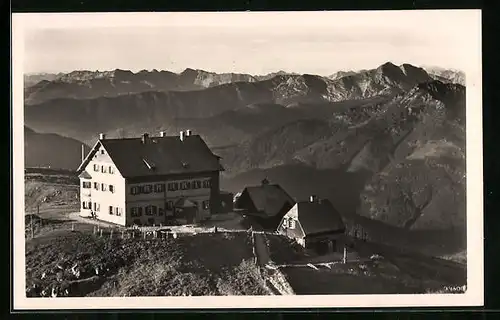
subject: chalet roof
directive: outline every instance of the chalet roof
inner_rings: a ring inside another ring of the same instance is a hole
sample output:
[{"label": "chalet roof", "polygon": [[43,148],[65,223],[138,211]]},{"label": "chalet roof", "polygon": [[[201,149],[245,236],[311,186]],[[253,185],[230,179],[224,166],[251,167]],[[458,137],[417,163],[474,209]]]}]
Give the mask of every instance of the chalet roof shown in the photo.
[{"label": "chalet roof", "polygon": [[186,198],[180,198],[179,200],[175,202],[174,206],[177,208],[182,208],[197,207],[197,204],[190,200]]},{"label": "chalet roof", "polygon": [[258,211],[269,217],[277,215],[283,208],[284,205],[288,202],[291,208],[295,202],[293,198],[280,186],[276,184],[264,184],[259,186],[251,186],[246,188],[243,192],[247,192],[255,207]]},{"label": "chalet roof", "polygon": [[297,203],[297,207],[298,219],[306,236],[325,232],[345,230],[345,225],[339,212],[334,207],[330,201],[326,200],[312,202],[306,201]]},{"label": "chalet roof", "polygon": [[[146,138],[146,143],[142,143],[142,137],[137,138],[109,139],[99,140],[98,144],[100,143],[108,153],[121,175],[128,178],[133,177],[139,177],[188,173],[206,172],[224,170],[220,164],[218,156],[214,155],[210,149],[199,135],[185,136],[182,142],[178,136],[150,137]],[[90,161],[97,149],[95,146],[92,152],[87,158],[86,162]],[[79,171],[86,166],[85,162],[80,166]]]}]

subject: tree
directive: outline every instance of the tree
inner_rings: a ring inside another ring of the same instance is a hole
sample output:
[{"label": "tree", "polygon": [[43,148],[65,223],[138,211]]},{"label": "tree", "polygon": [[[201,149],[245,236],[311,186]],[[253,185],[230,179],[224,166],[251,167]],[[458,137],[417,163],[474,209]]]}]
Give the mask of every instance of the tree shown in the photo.
[{"label": "tree", "polygon": [[401,188],[401,197],[404,204],[405,216],[410,216],[404,223],[404,228],[409,229],[422,214],[425,209],[430,203],[433,199],[434,189],[432,184],[429,184],[415,191],[409,190],[409,188]]}]

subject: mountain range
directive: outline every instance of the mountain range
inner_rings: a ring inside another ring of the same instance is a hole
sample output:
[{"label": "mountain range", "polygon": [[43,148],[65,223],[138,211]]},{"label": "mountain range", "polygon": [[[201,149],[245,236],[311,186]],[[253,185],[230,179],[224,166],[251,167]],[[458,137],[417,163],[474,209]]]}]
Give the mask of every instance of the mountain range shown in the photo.
[{"label": "mountain range", "polygon": [[[313,193],[330,199],[346,218],[369,225],[372,221],[404,231],[400,235],[406,236],[422,230],[439,230],[443,241],[455,235],[461,236],[462,245],[465,224],[465,75],[459,71],[426,69],[408,64],[398,66],[389,62],[369,70],[341,72],[327,77],[315,75],[280,72],[263,76],[240,74],[218,74],[200,70],[188,69],[178,74],[166,71],[142,71],[137,73],[121,70],[106,72],[77,71],[42,80],[25,88],[25,125],[37,134],[57,134],[58,138],[45,143],[44,147],[58,155],[60,148],[56,140],[71,138],[91,146],[101,131],[111,137],[137,136],[145,132],[155,134],[162,129],[173,135],[186,128],[201,135],[221,158],[226,169],[221,182],[225,189],[236,192],[247,185],[259,183],[265,177],[282,185],[295,199],[304,199]],[[79,147],[72,166],[76,168],[79,163]],[[43,162],[34,156],[26,163]],[[417,241],[426,241],[429,236],[424,236]],[[378,232],[386,237],[388,232]]]}]

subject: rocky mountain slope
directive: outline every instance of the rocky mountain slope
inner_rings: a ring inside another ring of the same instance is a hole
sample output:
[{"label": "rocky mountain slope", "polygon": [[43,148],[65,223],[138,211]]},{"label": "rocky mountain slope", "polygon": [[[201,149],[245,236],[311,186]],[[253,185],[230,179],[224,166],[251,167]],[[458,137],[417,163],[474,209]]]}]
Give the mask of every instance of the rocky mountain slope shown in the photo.
[{"label": "rocky mountain slope", "polygon": [[431,77],[436,80],[439,80],[446,83],[454,83],[459,84],[465,86],[466,83],[465,74],[463,71],[451,69],[447,69],[438,67],[427,67],[426,70]]},{"label": "rocky mountain slope", "polygon": [[[300,120],[275,130],[266,132],[247,143],[220,152],[231,177],[225,186],[235,191],[243,185],[257,183],[244,177],[264,178],[267,174],[293,193],[294,197],[304,199],[312,192],[330,198],[346,215],[355,214],[382,221],[393,226],[409,229],[452,229],[461,230],[465,225],[465,132],[464,124],[465,87],[433,81],[418,85],[409,91],[382,102],[364,104],[338,111],[328,120]],[[252,169],[250,176],[244,173]],[[310,181],[309,185],[304,185],[304,181]],[[277,165],[283,167],[282,173]]]}]

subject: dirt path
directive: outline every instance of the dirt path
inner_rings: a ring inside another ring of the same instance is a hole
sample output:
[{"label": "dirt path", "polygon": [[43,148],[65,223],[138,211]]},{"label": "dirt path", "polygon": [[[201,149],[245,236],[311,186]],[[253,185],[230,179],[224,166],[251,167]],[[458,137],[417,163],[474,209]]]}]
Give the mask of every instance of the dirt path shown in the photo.
[{"label": "dirt path", "polygon": [[80,216],[79,212],[71,212],[66,215],[67,220],[68,219],[73,220],[79,222],[88,224],[92,224],[100,226],[104,228],[112,227],[113,228],[119,228],[120,226],[110,223],[108,223],[103,221],[86,218]]},{"label": "dirt path", "polygon": [[264,234],[260,233],[253,233],[255,244],[255,250],[257,257],[257,261],[260,266],[264,266],[268,264],[270,260],[268,248],[266,243]]}]

